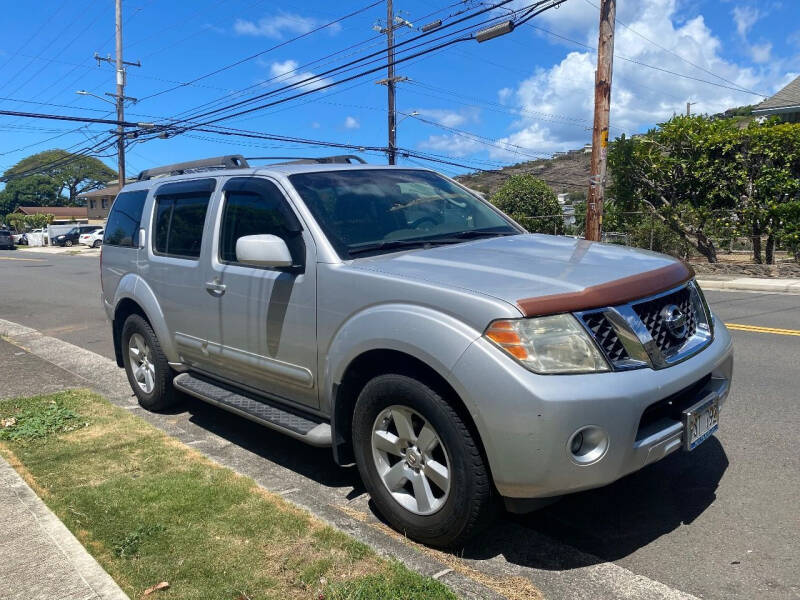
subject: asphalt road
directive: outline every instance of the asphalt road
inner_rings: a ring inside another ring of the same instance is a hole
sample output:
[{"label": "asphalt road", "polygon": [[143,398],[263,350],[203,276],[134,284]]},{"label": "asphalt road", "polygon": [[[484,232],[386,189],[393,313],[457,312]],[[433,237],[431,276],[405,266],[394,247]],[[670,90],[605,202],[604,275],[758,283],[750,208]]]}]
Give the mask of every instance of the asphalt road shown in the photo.
[{"label": "asphalt road", "polygon": [[[800,461],[797,450],[800,427],[800,336],[733,330],[736,358],[734,389],[722,413],[719,433],[690,454],[677,453],[608,487],[577,494],[529,516],[505,516],[491,532],[463,553],[472,566],[487,573],[529,576],[545,590],[585,568],[608,561],[676,589],[708,599],[800,599]],[[98,259],[81,256],[46,256],[28,252],[0,253],[0,316],[113,359],[109,328],[99,304]],[[231,416],[215,414],[208,426],[242,447],[258,448],[259,460],[277,462],[326,487],[359,488],[351,471],[337,469],[325,454],[279,436],[265,436],[262,429]],[[708,291],[707,296],[715,312],[726,322],[800,331],[800,296]],[[195,420],[203,423],[204,408],[193,412]],[[265,440],[284,447],[264,448]]]}]

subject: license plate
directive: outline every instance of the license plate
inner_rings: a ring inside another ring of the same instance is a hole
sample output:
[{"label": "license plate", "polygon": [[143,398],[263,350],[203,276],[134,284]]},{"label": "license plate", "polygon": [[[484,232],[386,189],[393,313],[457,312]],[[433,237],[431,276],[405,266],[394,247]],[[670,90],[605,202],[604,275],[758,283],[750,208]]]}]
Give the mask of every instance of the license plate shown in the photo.
[{"label": "license plate", "polygon": [[693,450],[712,435],[718,429],[719,419],[719,398],[714,392],[699,402],[683,412],[684,433],[683,442],[684,450],[689,451]]}]

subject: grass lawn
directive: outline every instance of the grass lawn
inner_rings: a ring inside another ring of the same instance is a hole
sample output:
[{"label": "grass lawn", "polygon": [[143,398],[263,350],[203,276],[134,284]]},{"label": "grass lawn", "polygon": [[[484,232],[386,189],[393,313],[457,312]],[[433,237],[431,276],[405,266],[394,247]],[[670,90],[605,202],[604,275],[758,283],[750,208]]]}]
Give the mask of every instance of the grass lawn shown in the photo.
[{"label": "grass lawn", "polygon": [[446,587],[376,555],[367,547],[257,485],[254,481],[212,462],[204,456],[91,392],[76,390],[46,396],[0,401],[0,451],[133,600],[139,599],[147,588],[166,580],[170,588],[155,592],[150,598],[235,600],[276,599],[438,600],[456,598]]}]

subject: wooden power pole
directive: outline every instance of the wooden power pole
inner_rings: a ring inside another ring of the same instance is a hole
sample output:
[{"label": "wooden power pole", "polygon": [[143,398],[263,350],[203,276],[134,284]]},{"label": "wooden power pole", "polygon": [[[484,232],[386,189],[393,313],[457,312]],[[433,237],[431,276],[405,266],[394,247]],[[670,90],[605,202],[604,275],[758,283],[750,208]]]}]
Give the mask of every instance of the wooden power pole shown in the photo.
[{"label": "wooden power pole", "polygon": [[386,0],[387,13],[386,26],[382,28],[376,25],[375,29],[387,36],[387,77],[376,83],[386,85],[388,94],[388,118],[387,122],[388,128],[388,144],[387,149],[388,161],[390,165],[396,164],[396,129],[397,125],[396,110],[396,83],[407,80],[407,77],[399,77],[395,76],[394,64],[395,60],[394,43],[394,30],[404,26],[411,28],[413,24],[399,16],[395,16],[393,8],[393,0]]},{"label": "wooden power pole", "polygon": [[601,0],[597,67],[595,81],[594,116],[591,162],[591,177],[587,205],[585,239],[595,241],[601,241],[603,213],[605,178],[606,180],[610,105],[612,80],[616,0]]},{"label": "wooden power pole", "polygon": [[387,19],[386,24],[387,46],[387,57],[388,61],[387,72],[388,112],[388,161],[390,165],[396,165],[396,106],[395,83],[394,56],[394,24],[393,1],[387,0]]},{"label": "wooden power pole", "polygon": [[123,43],[122,0],[116,0],[115,18],[116,44],[116,105],[117,119],[120,123],[117,128],[118,134],[118,177],[120,191],[125,184],[126,179],[125,168],[125,139],[124,128],[122,124],[124,120],[124,99],[125,71],[123,63]]},{"label": "wooden power pole", "polygon": [[[140,61],[133,62],[123,61],[123,35],[122,0],[115,0],[115,19],[116,55],[113,59],[109,56],[101,57],[96,51],[94,57],[98,64],[105,62],[115,65],[116,79],[116,93],[105,93],[115,98],[114,103],[116,107],[117,121],[121,123],[124,119],[124,104],[127,99],[136,103],[136,99],[123,95],[126,82],[126,65],[141,67]],[[118,177],[120,189],[124,186],[126,177],[125,160],[125,130],[123,124],[118,124],[117,129],[118,139],[117,143],[118,157]],[[80,90],[78,94],[95,95]]]}]

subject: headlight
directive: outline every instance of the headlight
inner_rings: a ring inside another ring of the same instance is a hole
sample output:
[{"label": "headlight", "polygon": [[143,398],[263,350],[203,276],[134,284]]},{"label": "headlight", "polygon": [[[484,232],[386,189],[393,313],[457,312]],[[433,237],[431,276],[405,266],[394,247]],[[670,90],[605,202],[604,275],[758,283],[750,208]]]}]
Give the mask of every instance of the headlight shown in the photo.
[{"label": "headlight", "polygon": [[493,321],[487,329],[484,336],[493,342],[533,372],[544,374],[601,372],[611,369],[587,333],[570,313],[543,317]]}]

